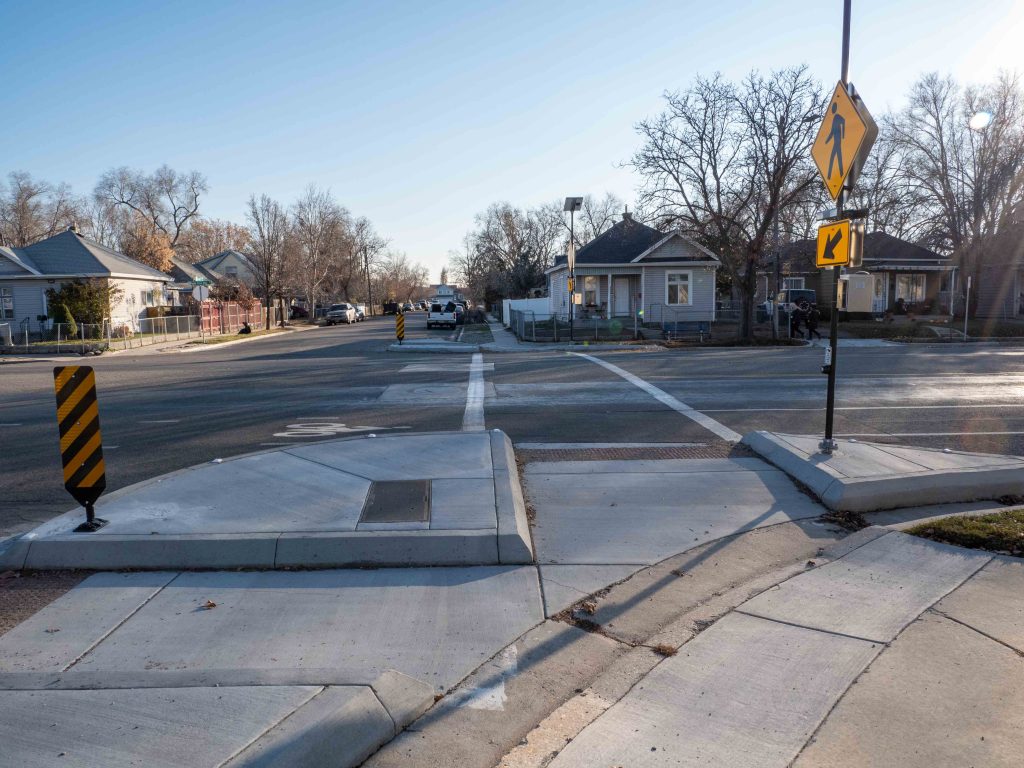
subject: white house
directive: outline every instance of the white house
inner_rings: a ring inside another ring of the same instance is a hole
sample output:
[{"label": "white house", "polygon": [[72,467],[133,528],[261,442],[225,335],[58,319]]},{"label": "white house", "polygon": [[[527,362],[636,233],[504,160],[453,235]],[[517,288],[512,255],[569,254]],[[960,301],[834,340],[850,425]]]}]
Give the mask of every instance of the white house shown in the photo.
[{"label": "white house", "polygon": [[72,228],[24,248],[0,248],[0,324],[10,323],[14,331],[20,323],[37,328],[38,317],[48,314],[46,291],[79,279],[102,279],[121,290],[121,298],[111,309],[111,319],[114,325],[132,322],[145,315],[146,307],[167,305],[166,286],[172,281],[171,277],[104,246]]},{"label": "white house", "polygon": [[[711,321],[715,320],[716,271],[721,262],[713,253],[678,232],[664,233],[636,221],[627,211],[622,220],[577,251],[575,269],[576,280],[575,291],[582,299],[576,310],[579,317],[631,317],[642,310],[643,322],[672,322]],[[546,271],[552,311],[563,316],[569,312],[568,269],[565,256],[558,256],[554,265]]]}]

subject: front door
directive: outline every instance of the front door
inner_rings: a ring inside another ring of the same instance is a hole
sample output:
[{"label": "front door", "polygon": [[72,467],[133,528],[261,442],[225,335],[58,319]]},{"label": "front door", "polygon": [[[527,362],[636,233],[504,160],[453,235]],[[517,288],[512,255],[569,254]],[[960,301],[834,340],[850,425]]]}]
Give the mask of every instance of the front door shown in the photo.
[{"label": "front door", "polygon": [[613,314],[616,316],[628,316],[630,313],[630,279],[627,277],[615,277],[613,283]]}]

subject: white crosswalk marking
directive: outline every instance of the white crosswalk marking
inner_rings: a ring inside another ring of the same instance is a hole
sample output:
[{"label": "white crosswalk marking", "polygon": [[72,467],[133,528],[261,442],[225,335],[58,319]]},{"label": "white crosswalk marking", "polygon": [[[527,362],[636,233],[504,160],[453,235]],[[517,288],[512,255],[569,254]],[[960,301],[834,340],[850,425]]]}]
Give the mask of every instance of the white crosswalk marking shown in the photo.
[{"label": "white crosswalk marking", "polygon": [[482,354],[474,353],[470,365],[469,380],[467,391],[466,405],[462,427],[462,431],[480,431],[484,429],[484,407],[485,393],[483,372],[484,368]]}]

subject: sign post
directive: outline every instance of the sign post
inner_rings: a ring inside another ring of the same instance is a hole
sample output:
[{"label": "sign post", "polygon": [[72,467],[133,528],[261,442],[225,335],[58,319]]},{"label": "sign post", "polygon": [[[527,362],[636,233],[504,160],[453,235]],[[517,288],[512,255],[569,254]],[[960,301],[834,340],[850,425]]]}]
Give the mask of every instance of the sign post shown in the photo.
[{"label": "sign post", "polygon": [[405,324],[404,315],[400,309],[396,314],[396,321],[395,333],[400,345],[403,343],[405,335]]},{"label": "sign post", "polygon": [[812,157],[832,198],[836,201],[836,220],[819,228],[816,265],[825,268],[831,267],[832,279],[829,346],[826,350],[823,372],[828,375],[825,428],[825,435],[819,446],[822,453],[831,454],[837,446],[833,436],[838,342],[838,290],[842,266],[858,260],[857,248],[862,247],[862,238],[854,237],[854,228],[844,216],[845,193],[852,188],[876,139],[878,128],[848,80],[850,39],[851,0],[844,0],[840,81],[834,90],[811,151]]},{"label": "sign post", "polygon": [[105,525],[108,521],[95,517],[94,504],[105,489],[105,465],[102,448],[94,370],[89,366],[54,367],[54,381],[63,472],[66,490],[85,508],[87,521],[75,528],[75,532],[94,532]]}]

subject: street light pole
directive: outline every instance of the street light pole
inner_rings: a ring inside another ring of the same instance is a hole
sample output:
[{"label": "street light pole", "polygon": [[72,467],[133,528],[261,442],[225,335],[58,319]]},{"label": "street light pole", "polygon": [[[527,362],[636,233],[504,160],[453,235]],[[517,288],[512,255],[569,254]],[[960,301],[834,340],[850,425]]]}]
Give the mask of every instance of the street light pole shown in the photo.
[{"label": "street light pole", "polygon": [[574,227],[574,213],[582,208],[583,197],[567,197],[564,204],[563,211],[570,212],[570,241],[567,253],[569,300],[570,341],[574,341],[574,315],[576,286],[575,285],[575,250]]},{"label": "street light pole", "polygon": [[[834,417],[838,343],[838,294],[841,266],[832,266],[832,300],[830,322],[830,342],[828,360],[828,375],[826,413],[825,436],[819,447],[822,453],[831,454],[837,446],[834,436]],[[852,0],[844,0],[841,71],[841,82],[849,93],[848,77],[850,46],[851,4]],[[838,221],[843,218],[845,188],[841,188],[836,200],[836,216]]]}]

